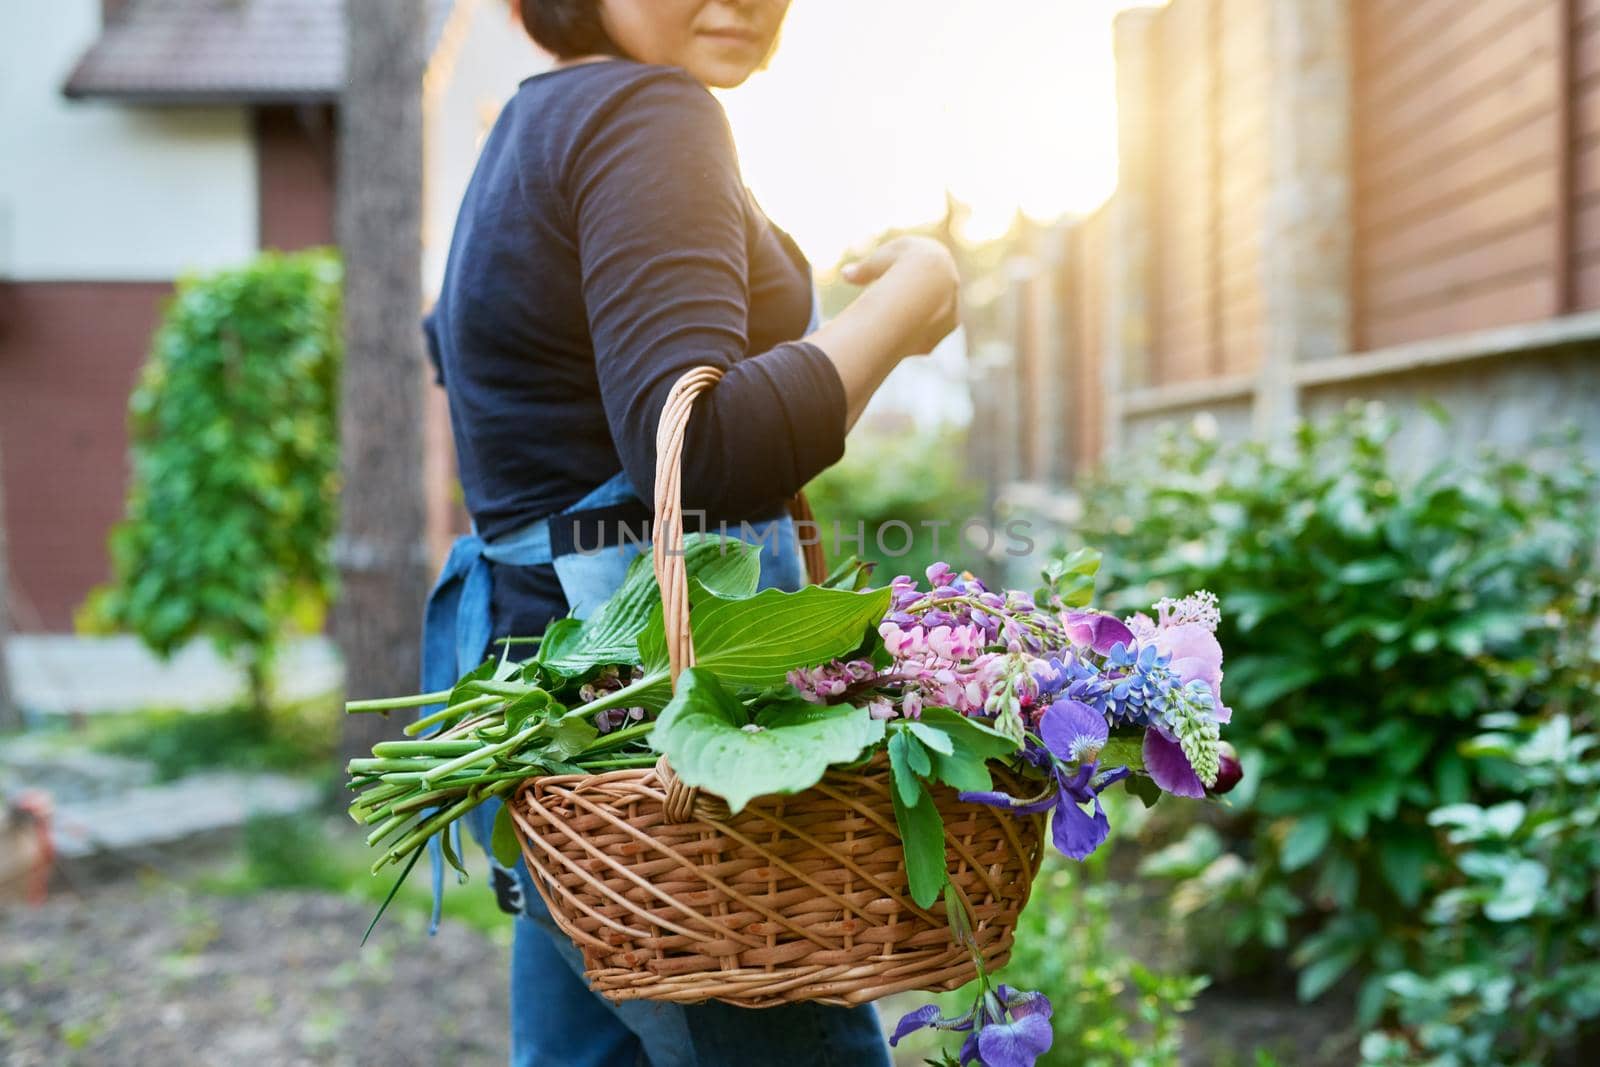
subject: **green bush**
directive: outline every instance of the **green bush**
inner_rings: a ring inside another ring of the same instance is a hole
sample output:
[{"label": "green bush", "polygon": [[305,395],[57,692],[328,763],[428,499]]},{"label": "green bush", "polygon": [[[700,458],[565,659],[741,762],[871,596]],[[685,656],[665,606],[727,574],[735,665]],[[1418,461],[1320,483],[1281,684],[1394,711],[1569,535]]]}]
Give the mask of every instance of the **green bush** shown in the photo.
[{"label": "green bush", "polygon": [[1038,880],[1020,924],[1011,961],[1001,979],[1018,988],[1042,991],[1052,999],[1055,1042],[1038,1067],[1175,1067],[1182,1061],[1182,1015],[1194,1007],[1195,999],[1208,983],[1207,978],[1149,968],[1140,962],[1130,944],[1130,933],[1115,922],[1114,907],[1130,890],[1107,877],[1104,866],[1112,849],[1104,846],[1084,864],[1054,860]]},{"label": "green bush", "polygon": [[340,266],[332,253],[316,252],[293,255],[265,254],[249,266],[179,283],[129,407],[133,472],[124,519],[110,536],[114,581],[93,593],[79,619],[84,627],[130,629],[161,656],[202,635],[211,639],[224,655],[244,654],[257,706],[264,705],[267,667],[274,644],[291,622],[315,630],[332,591],[331,539],[336,525],[337,452],[336,407],[340,358]]},{"label": "green bush", "polygon": [[[1446,886],[1430,900],[1420,966],[1385,976],[1384,989],[1399,1025],[1367,1036],[1361,1044],[1365,1063],[1390,1067],[1447,1063],[1468,1067],[1547,1064],[1560,1055],[1567,1062],[1592,1062],[1600,1032],[1600,919],[1593,896],[1600,887],[1600,735],[1578,729],[1566,714],[1535,722],[1503,714],[1484,720],[1489,731],[1466,744],[1464,752],[1482,763],[1494,800],[1436,808],[1429,821],[1447,830],[1449,846]],[[1586,1037],[1592,1042],[1580,1060],[1578,1044]]]},{"label": "green bush", "polygon": [[[1238,944],[1295,945],[1301,996],[1314,999],[1353,969],[1393,971],[1416,963],[1424,899],[1445,871],[1446,854],[1427,816],[1437,806],[1467,802],[1475,793],[1477,769],[1457,751],[1484,712],[1566,706],[1593,690],[1593,659],[1588,642],[1598,612],[1593,566],[1600,537],[1600,477],[1573,447],[1445,465],[1408,478],[1394,446],[1395,423],[1373,407],[1300,429],[1287,447],[1227,446],[1189,434],[1150,441],[1141,458],[1102,473],[1085,487],[1084,541],[1106,550],[1111,603],[1129,607],[1204,587],[1220,594],[1224,616],[1220,637],[1228,655],[1224,695],[1236,712],[1227,737],[1240,748],[1250,780],[1222,825],[1241,855],[1209,865],[1187,896],[1205,921],[1193,924]],[[1374,977],[1360,989],[1363,1017],[1373,1019],[1384,992]]]},{"label": "green bush", "polygon": [[[1054,1042],[1037,1067],[1177,1067],[1183,1060],[1183,1016],[1192,1010],[1208,979],[1169,969],[1148,967],[1139,960],[1159,956],[1171,941],[1171,928],[1138,897],[1138,890],[1117,878],[1118,842],[1136,835],[1146,816],[1141,806],[1108,796],[1114,838],[1081,863],[1050,853],[1017,927],[1010,963],[993,979],[1020,989],[1042,992],[1051,1000]],[[958,1048],[962,1035],[921,1032],[902,1042],[899,1053],[916,1061]],[[939,998],[946,1015],[957,1015],[971,1008],[975,994],[975,984]],[[891,1025],[901,1012],[926,1003],[923,995],[908,995],[882,1012]]]},{"label": "green bush", "polygon": [[965,451],[960,431],[897,434],[875,433],[852,435],[845,458],[812,482],[806,490],[818,520],[824,548],[833,555],[835,523],[843,539],[865,530],[861,545],[842,542],[837,555],[853,554],[877,564],[876,579],[886,582],[897,574],[921,575],[930,563],[943,560],[956,569],[984,569],[977,552],[959,541],[959,525],[982,512],[981,489],[962,473],[960,458]]}]

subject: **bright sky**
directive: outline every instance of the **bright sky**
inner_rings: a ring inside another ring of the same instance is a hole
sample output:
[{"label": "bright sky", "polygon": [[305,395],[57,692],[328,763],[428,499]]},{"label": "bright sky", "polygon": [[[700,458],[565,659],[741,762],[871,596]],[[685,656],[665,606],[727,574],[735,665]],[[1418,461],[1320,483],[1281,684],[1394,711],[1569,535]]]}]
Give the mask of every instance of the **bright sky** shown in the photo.
[{"label": "bright sky", "polygon": [[974,209],[965,233],[976,240],[1004,233],[1018,207],[1037,220],[1094,208],[1111,192],[1116,180],[1114,67],[1111,49],[1111,18],[1136,0],[795,0],[773,65],[736,90],[720,94],[734,127],[746,181],[775,223],[792,233],[819,270],[832,265],[842,253],[890,227],[942,218],[945,187]]}]

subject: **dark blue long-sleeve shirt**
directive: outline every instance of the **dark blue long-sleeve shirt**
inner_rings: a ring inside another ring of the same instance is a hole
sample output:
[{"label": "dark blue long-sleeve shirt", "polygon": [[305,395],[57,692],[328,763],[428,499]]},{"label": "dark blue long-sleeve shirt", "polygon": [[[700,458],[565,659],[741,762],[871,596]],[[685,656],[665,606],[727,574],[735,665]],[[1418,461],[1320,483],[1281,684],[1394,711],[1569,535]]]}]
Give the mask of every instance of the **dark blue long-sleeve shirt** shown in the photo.
[{"label": "dark blue long-sleeve shirt", "polygon": [[[684,451],[684,506],[730,521],[776,515],[785,499],[843,453],[845,398],[837,373],[822,351],[802,340],[813,306],[810,267],[793,241],[768,220],[743,183],[727,118],[716,98],[681,69],[617,59],[545,72],[524,81],[491,130],[460,209],[438,303],[427,321],[429,350],[447,393],[465,502],[480,532],[489,539],[565,508],[621,470],[646,502],[653,491],[656,423],[671,385],[689,368],[707,363],[726,370],[723,380],[697,404]],[[564,608],[550,568],[496,568],[495,633],[534,633]]]}]

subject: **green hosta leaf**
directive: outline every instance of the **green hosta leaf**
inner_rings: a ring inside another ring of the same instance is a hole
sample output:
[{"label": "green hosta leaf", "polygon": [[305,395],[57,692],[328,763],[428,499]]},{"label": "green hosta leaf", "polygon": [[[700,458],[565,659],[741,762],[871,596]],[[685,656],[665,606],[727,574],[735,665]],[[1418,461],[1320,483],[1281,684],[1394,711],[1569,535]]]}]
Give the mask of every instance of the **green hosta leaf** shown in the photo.
[{"label": "green hosta leaf", "polygon": [[502,866],[512,867],[521,856],[520,844],[516,835],[514,824],[509,806],[502,805],[496,814],[491,836],[491,849],[495,858]]},{"label": "green hosta leaf", "polygon": [[813,786],[832,764],[851,761],[884,736],[884,723],[872,719],[866,709],[829,707],[800,702],[764,712],[762,725],[752,723],[744,705],[730,695],[710,668],[704,666],[687,669],[680,679],[677,693],[665,707],[650,738],[655,749],[666,756],[682,782],[722,796],[736,814],[755,796],[777,793],[792,794]]},{"label": "green hosta leaf", "polygon": [[709,595],[690,611],[697,665],[713,670],[725,684],[761,688],[782,682],[790,669],[809,667],[854,651],[887,610],[891,593],[888,588],[864,593],[810,586],[792,594],[774,588],[740,600]]},{"label": "green hosta leaf", "polygon": [[641,665],[647,674],[664,674],[669,668],[669,658],[666,643],[664,625],[664,613],[659,601],[654,607],[646,626],[637,637],[637,644]]},{"label": "green hosta leaf", "polygon": [[920,907],[931,907],[939,898],[947,883],[943,823],[933,799],[922,782],[918,781],[915,793],[916,802],[908,805],[898,788],[891,790],[897,825],[903,843],[909,887],[913,899]]},{"label": "green hosta leaf", "polygon": [[[550,623],[541,639],[534,661],[556,675],[569,676],[583,673],[590,668],[578,662],[580,651],[578,647],[584,623],[576,618],[563,618]],[[629,656],[618,662],[626,662],[633,657]]]},{"label": "green hosta leaf", "polygon": [[[565,619],[551,625],[540,650],[539,661],[554,672],[573,678],[601,665],[632,665],[641,662],[640,641],[661,601],[650,555],[640,555],[632,561],[622,585],[585,621]],[[751,544],[714,535],[692,535],[685,539],[684,560],[688,576],[706,591],[731,598],[750,597],[759,583],[759,548]]]}]

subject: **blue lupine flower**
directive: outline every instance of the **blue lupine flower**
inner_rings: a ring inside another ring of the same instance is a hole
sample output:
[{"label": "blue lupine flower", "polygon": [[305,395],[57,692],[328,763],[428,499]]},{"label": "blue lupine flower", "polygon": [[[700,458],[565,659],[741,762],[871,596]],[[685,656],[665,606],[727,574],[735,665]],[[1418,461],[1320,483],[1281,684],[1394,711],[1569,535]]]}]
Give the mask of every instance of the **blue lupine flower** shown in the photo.
[{"label": "blue lupine flower", "polygon": [[[1096,757],[1109,736],[1105,717],[1087,704],[1066,697],[1056,700],[1039,719],[1039,739],[1045,744],[1042,749],[1031,741],[1021,755],[1029,762],[1047,769],[1055,787],[1036,799],[1020,801],[1004,792],[961,792],[961,800],[1001,808],[1020,814],[1034,814],[1053,810],[1052,839],[1059,851],[1073,859],[1083,860],[1104,842],[1109,833],[1109,825],[1098,795],[1103,789],[1131,773],[1126,766],[1101,774]],[[1086,812],[1081,805],[1093,803],[1093,813]],[[1073,772],[1066,770],[1069,763],[1077,767]]]},{"label": "blue lupine flower", "polygon": [[892,1047],[911,1032],[925,1028],[969,1034],[961,1049],[959,1060],[962,1065],[976,1064],[980,1067],[1033,1067],[1035,1061],[1051,1047],[1053,1035],[1049,1022],[1053,1006],[1043,993],[1017,990],[1002,983],[995,990],[982,993],[971,1010],[961,1016],[941,1017],[937,1004],[924,1005],[900,1018],[889,1042]]}]

